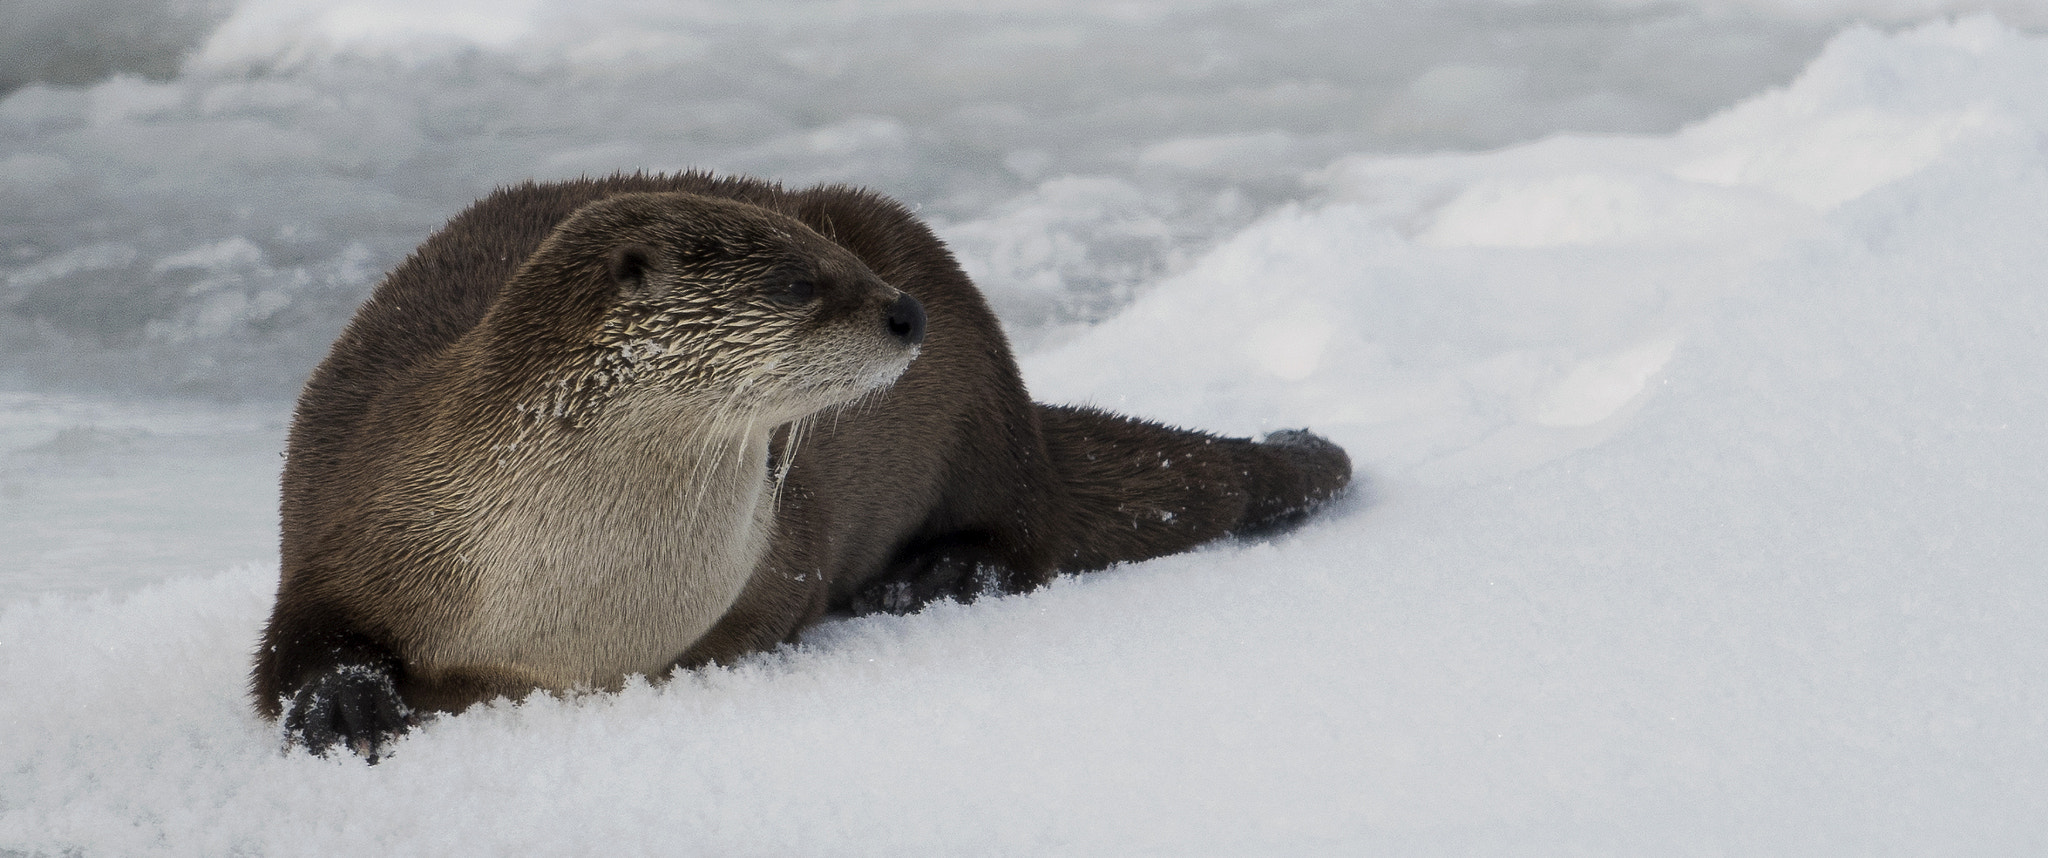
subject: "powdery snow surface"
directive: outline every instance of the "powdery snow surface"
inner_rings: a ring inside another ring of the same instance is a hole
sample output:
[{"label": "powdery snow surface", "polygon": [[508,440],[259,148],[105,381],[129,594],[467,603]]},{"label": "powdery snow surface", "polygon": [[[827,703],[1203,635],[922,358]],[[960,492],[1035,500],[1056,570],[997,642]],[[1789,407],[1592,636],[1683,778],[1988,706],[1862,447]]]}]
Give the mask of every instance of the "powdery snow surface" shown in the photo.
[{"label": "powdery snow surface", "polygon": [[1302,531],[1065,580],[1032,595],[826,625],[799,647],[619,694],[491,707],[432,723],[377,766],[284,753],[241,695],[249,649],[269,603],[274,567],[181,578],[118,594],[15,600],[0,619],[0,846],[29,854],[757,854],[761,855],[2032,854],[2048,848],[2048,487],[2048,359],[2048,41],[1976,18],[1900,31],[1846,30],[1793,81],[1668,135],[1559,136],[1482,154],[1337,156],[1312,172],[1309,192],[1222,234],[1101,321],[1058,335],[1025,357],[1034,392],[1242,434],[1308,424],[1348,447],[1371,486]]}]

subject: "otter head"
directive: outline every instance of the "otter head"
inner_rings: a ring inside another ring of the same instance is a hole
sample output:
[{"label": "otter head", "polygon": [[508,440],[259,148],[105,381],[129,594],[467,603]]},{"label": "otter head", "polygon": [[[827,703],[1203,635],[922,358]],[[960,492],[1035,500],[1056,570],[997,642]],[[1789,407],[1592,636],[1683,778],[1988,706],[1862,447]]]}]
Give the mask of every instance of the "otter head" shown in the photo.
[{"label": "otter head", "polygon": [[586,206],[565,219],[524,264],[484,324],[498,342],[492,351],[516,361],[515,374],[541,376],[546,402],[529,402],[529,414],[580,423],[626,400],[668,411],[681,408],[762,425],[791,420],[884,389],[908,367],[924,337],[925,313],[916,299],[886,284],[853,254],[794,219],[747,203],[680,193],[638,193],[615,196]]}]

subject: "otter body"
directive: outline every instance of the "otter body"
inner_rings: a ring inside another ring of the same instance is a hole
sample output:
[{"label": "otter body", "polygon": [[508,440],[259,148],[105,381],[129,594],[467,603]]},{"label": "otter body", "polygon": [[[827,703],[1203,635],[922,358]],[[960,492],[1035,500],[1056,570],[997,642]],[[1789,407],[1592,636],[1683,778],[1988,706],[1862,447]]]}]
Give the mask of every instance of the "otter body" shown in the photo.
[{"label": "otter body", "polygon": [[503,189],[457,216],[389,276],[346,329],[299,399],[283,480],[282,580],[253,674],[256,707],[317,753],[339,744],[370,756],[425,713],[544,690],[613,689],[632,673],[654,676],[778,646],[829,611],[907,611],[933,599],[1028,591],[1057,575],[1180,551],[1216,538],[1287,526],[1344,488],[1351,472],[1343,451],[1308,432],[1277,433],[1261,443],[1180,430],[1097,411],[1032,403],[994,315],[940,242],[897,203],[842,186],[793,191],[751,180],[688,175],[615,177]]}]

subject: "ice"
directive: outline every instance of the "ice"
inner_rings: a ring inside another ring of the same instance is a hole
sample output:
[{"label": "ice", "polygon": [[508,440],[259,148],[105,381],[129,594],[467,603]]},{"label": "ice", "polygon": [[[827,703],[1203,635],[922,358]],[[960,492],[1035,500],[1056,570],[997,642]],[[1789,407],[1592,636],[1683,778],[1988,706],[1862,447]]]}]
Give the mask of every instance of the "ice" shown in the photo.
[{"label": "ice", "polygon": [[108,588],[125,590],[165,578],[215,573],[233,566],[270,560],[276,551],[277,487],[286,418],[272,405],[233,407],[170,401],[112,401],[96,396],[0,393],[0,546],[0,602],[11,602],[33,594],[86,593]]},{"label": "ice", "polygon": [[[1637,5],[1389,7],[1388,71],[1283,82],[1244,70],[1291,50],[1314,58],[1346,34],[1291,45],[1274,34],[1342,29],[1333,8],[1301,5],[1295,25],[1271,7],[1001,6],[984,18],[943,6],[730,8],[612,7],[645,38],[576,42],[577,86],[550,82],[559,20],[594,13],[536,6],[531,29],[500,44],[453,23],[425,44],[308,23],[314,6],[243,7],[304,41],[219,45],[178,81],[24,88],[0,103],[0,176],[52,169],[50,182],[0,185],[10,199],[52,200],[53,187],[98,189],[6,225],[7,323],[4,365],[40,387],[0,396],[0,539],[15,557],[0,613],[0,852],[100,854],[2030,854],[2048,837],[2048,444],[2043,444],[2048,257],[2048,38],[2018,30],[2034,7],[1886,29],[1836,24],[1849,13],[1896,23],[1963,6],[1876,3]],[[126,353],[159,355],[194,391],[221,396],[228,377],[305,368],[243,341],[261,320],[294,343],[338,322],[375,272],[510,163],[661,164],[662,140],[705,140],[706,151],[809,179],[870,168],[939,225],[1018,332],[1033,393],[1244,435],[1306,424],[1350,449],[1366,485],[1302,531],[1062,580],[1034,594],[828,624],[776,654],[610,694],[495,705],[426,726],[377,767],[287,753],[247,708],[243,681],[274,582],[274,483],[282,408],[111,398]],[[884,90],[904,82],[807,28],[868,35],[885,59],[976,30],[988,33],[955,54],[1093,56],[1124,28],[1159,27],[1109,85],[1062,106],[1046,76],[960,112],[895,110],[883,91],[816,115],[792,81]],[[98,120],[189,154],[210,134],[246,131],[273,171],[240,174],[212,161],[153,187],[128,215],[92,176],[122,155],[83,128]],[[789,77],[732,83],[702,124],[645,107],[644,68],[703,70],[764,33],[782,33]],[[1798,66],[1711,96],[1678,85],[1714,63],[1676,48],[1717,34]],[[581,134],[539,124],[571,94],[654,125]],[[1185,47],[1185,74],[1219,75],[1239,128],[1205,114],[1159,46]],[[153,224],[183,196],[199,210],[168,225],[67,238],[78,223]],[[359,128],[317,106],[348,97],[398,108]],[[1589,41],[1627,71],[1566,81]],[[297,70],[236,77],[212,69],[284,56]],[[103,543],[158,542],[166,573]],[[1366,120],[1337,130],[1307,120],[1339,103]],[[333,199],[273,193],[305,173]],[[1808,27],[1837,32],[1818,53],[1795,48]],[[266,318],[262,295],[280,288],[299,298]],[[1504,40],[1493,57],[1465,49],[1476,33]],[[1413,131],[1450,122],[1459,146]],[[135,496],[177,497],[184,519]],[[387,97],[367,81],[422,80]]]},{"label": "ice", "polygon": [[[63,27],[25,30],[36,51],[83,31],[108,52],[97,79],[31,72],[0,103],[0,206],[19,214],[0,226],[0,380],[11,386],[242,398],[289,398],[375,279],[461,207],[504,183],[636,169],[741,171],[794,183],[862,183],[911,202],[947,236],[957,236],[1022,344],[1054,343],[1116,311],[1145,286],[1304,190],[1301,176],[1347,153],[1500,146],[1560,131],[1667,131],[1790,76],[1850,11],[1786,14],[1770,8],[1497,3],[1343,2],[1133,4],[908,2],[871,7],[817,2],[582,3],[356,2],[251,1],[215,6],[170,0],[122,14],[80,15],[71,2],[28,0],[24,8]],[[128,261],[27,283],[14,274],[108,243],[133,250]],[[167,18],[205,24],[191,32],[163,25],[146,64],[121,59],[132,29]],[[203,269],[161,263],[236,239],[260,251]],[[1029,248],[1030,221],[1049,223],[1050,249]],[[193,281],[234,281],[230,291],[191,291]]]}]

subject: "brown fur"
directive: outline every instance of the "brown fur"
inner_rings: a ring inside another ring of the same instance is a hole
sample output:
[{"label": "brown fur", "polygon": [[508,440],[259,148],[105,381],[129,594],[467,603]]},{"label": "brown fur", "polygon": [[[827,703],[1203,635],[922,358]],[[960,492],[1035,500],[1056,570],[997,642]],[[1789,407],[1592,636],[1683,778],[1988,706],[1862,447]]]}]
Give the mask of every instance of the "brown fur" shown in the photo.
[{"label": "brown fur", "polygon": [[[897,203],[843,186],[791,191],[757,181],[692,174],[522,185],[500,191],[457,216],[386,279],[309,382],[298,407],[283,481],[282,583],[253,674],[256,707],[318,752],[339,743],[370,755],[424,711],[456,711],[476,701],[538,689],[612,688],[627,675],[726,661],[785,642],[830,610],[907,611],[931,599],[1029,591],[1055,575],[1176,552],[1222,536],[1286,526],[1343,488],[1351,472],[1342,450],[1306,432],[1278,433],[1264,442],[1213,437],[1087,409],[1032,404],[993,314],[940,242]],[[916,356],[880,328],[903,312],[896,289],[915,297],[929,326]],[[796,278],[817,287],[810,304],[778,291]]]}]

